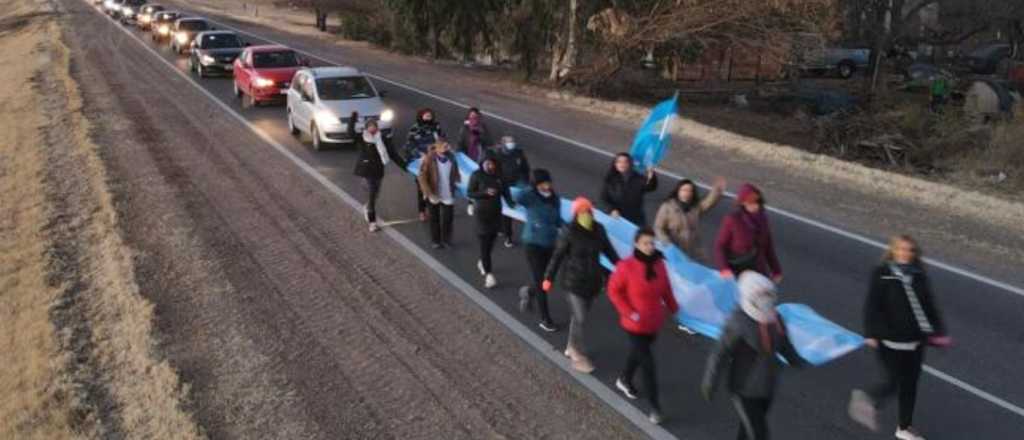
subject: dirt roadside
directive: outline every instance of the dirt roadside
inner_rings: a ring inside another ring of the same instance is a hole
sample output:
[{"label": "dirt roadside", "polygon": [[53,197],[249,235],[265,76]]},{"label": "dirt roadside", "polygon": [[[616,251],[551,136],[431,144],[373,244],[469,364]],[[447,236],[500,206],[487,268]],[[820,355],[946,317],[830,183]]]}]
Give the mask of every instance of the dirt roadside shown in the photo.
[{"label": "dirt roadside", "polygon": [[192,408],[199,423],[211,438],[399,438],[403,439],[514,438],[640,438],[632,425],[447,285],[424,265],[383,236],[368,233],[360,216],[321,188],[238,123],[79,0],[61,0],[74,13],[62,32],[71,49],[74,77],[83,88],[84,110],[94,125],[91,134],[108,167],[126,241],[136,250],[135,273],[147,298],[155,304],[160,350],[191,386]]},{"label": "dirt roadside", "polygon": [[[895,233],[911,232],[925,245],[930,255],[969,268],[977,268],[987,275],[1019,285],[1024,279],[1016,268],[1024,262],[1024,224],[1018,221],[1024,214],[1024,198],[1003,195],[995,196],[949,181],[931,181],[878,169],[732,133],[686,118],[674,127],[679,141],[663,162],[663,168],[708,182],[718,174],[729,178],[734,188],[745,180],[764,186],[774,206],[871,237],[885,237]],[[626,103],[610,102],[527,86],[508,79],[506,75],[397,54],[360,42],[354,42],[314,31],[308,12],[272,7],[273,0],[169,0],[174,3],[209,13],[228,15],[237,20],[266,26],[306,38],[314,38],[342,48],[353,63],[372,66],[374,72],[389,78],[498,112],[615,153],[629,143],[628,137],[649,109]],[[607,136],[618,131],[627,136]],[[607,145],[612,138],[617,145]]]},{"label": "dirt roadside", "polygon": [[0,0],[0,101],[5,103],[0,113],[0,240],[0,353],[4,354],[0,381],[0,438],[32,439],[91,438],[202,438],[199,430],[181,404],[188,397],[174,370],[152,350],[152,306],[140,296],[133,272],[132,253],[123,243],[97,147],[86,136],[91,125],[80,116],[81,102],[77,86],[69,75],[69,52],[59,39],[61,11],[44,2],[28,0]]}]

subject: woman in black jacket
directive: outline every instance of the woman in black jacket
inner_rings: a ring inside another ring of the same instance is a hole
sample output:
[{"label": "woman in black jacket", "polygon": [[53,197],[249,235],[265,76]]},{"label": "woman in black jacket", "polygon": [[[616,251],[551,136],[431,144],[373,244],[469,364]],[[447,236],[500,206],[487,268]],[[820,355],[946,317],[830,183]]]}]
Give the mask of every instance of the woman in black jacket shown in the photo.
[{"label": "woman in black jacket", "polygon": [[356,163],[354,174],[363,178],[364,184],[368,194],[368,200],[363,208],[364,216],[369,225],[369,231],[374,232],[379,230],[376,220],[376,204],[380,191],[386,165],[393,160],[404,172],[406,164],[402,157],[396,153],[388,142],[384,140],[378,126],[375,121],[368,121],[362,133],[357,135],[355,128],[355,122],[358,118],[358,113],[353,112],[347,127],[349,137],[354,140],[359,156]]},{"label": "woman in black jacket", "polygon": [[594,220],[592,203],[585,198],[580,197],[572,202],[573,221],[564,228],[559,238],[554,252],[545,272],[543,286],[544,292],[549,292],[556,274],[560,276],[562,288],[566,291],[571,314],[567,347],[564,354],[572,359],[574,368],[580,372],[589,373],[593,371],[593,366],[587,357],[583,341],[583,326],[588,312],[595,298],[605,284],[603,274],[607,271],[600,265],[600,256],[604,253],[614,266],[620,258],[608,238],[604,227]]},{"label": "woman in black jacket", "polygon": [[480,168],[471,175],[467,190],[468,197],[477,203],[475,211],[477,234],[480,244],[480,258],[478,262],[478,268],[485,280],[485,287],[489,289],[495,287],[497,282],[492,273],[491,253],[498,233],[501,228],[503,216],[502,211],[502,198],[512,207],[515,205],[508,188],[502,181],[496,160],[490,156],[483,160]]},{"label": "woman in black jacket", "polygon": [[878,430],[876,408],[894,395],[899,395],[899,422],[895,436],[902,440],[924,440],[912,427],[918,382],[922,369],[925,345],[948,346],[951,342],[945,331],[944,323],[933,298],[928,278],[920,262],[920,251],[915,241],[909,236],[903,235],[891,239],[881,265],[874,270],[864,311],[865,333],[865,345],[876,349],[885,372],[885,380],[865,390],[853,390],[848,412],[852,418],[873,430]]},{"label": "woman in black jacket", "polygon": [[778,379],[783,365],[776,354],[782,355],[790,366],[802,366],[807,363],[797,352],[786,332],[785,324],[776,312],[775,305],[777,296],[775,284],[763,275],[753,271],[746,271],[737,279],[740,296],[739,305],[728,320],[718,343],[707,361],[701,392],[706,400],[711,400],[722,371],[728,369],[726,377],[728,389],[741,422],[738,440],[765,440],[769,438],[767,415],[772,405]]},{"label": "woman in black jacket", "polygon": [[635,172],[632,157],[627,153],[619,153],[614,159],[610,168],[605,177],[601,197],[607,211],[614,217],[622,217],[640,227],[646,226],[646,218],[644,210],[644,195],[657,189],[658,181],[653,169],[648,169],[646,173],[642,175]]},{"label": "woman in black jacket", "polygon": [[[445,133],[436,118],[434,111],[429,108],[423,108],[417,111],[415,124],[408,131],[407,140],[404,150],[406,161],[410,162],[426,155],[432,145],[445,138]],[[427,220],[427,204],[417,183],[417,208],[421,222]]]}]

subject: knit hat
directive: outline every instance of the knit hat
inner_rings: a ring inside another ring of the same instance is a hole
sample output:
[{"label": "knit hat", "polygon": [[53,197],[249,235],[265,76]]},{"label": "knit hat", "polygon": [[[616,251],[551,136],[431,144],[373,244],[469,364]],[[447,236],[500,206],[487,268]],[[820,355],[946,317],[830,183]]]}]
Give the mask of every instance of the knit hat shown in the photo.
[{"label": "knit hat", "polygon": [[571,211],[574,217],[581,212],[588,211],[593,211],[593,205],[591,201],[584,197],[578,197],[571,203]]},{"label": "knit hat", "polygon": [[763,202],[763,197],[760,190],[752,184],[748,183],[744,183],[740,188],[737,194],[737,198],[736,199],[738,203],[744,203],[755,200]]},{"label": "knit hat", "polygon": [[548,170],[540,168],[533,170],[532,175],[532,184],[535,185],[546,182],[551,182],[552,180],[551,176]]},{"label": "knit hat", "polygon": [[776,321],[775,305],[777,300],[776,285],[762,274],[752,271],[745,271],[739,276],[738,283],[740,295],[740,307],[744,313],[759,323],[770,323]]}]

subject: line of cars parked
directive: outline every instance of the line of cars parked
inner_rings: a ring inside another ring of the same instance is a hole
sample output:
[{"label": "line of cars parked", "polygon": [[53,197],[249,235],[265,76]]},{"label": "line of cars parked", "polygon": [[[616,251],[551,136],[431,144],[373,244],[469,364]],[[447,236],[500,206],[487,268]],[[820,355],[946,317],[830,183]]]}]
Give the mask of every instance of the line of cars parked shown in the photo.
[{"label": "line of cars parked", "polygon": [[355,123],[355,133],[361,133],[366,122],[375,120],[388,143],[393,135],[394,111],[385,107],[382,99],[387,93],[376,88],[364,74],[352,67],[311,67],[310,62],[291,48],[275,44],[251,45],[231,30],[218,30],[206,19],[171,10],[159,4],[147,4],[142,0],[91,0],[105,12],[125,25],[132,25],[150,33],[152,41],[188,59],[189,70],[202,79],[216,75],[229,76],[233,79],[233,92],[245,108],[268,104],[283,104],[290,132],[297,137],[308,136],[314,149],[320,150],[330,145],[352,141],[347,128],[354,112],[359,115]]}]

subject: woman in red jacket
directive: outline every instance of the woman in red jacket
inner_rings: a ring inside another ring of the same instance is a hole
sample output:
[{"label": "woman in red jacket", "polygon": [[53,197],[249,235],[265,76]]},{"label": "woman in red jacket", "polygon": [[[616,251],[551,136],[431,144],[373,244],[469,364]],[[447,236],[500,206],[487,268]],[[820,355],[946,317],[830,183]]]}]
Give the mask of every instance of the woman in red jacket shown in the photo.
[{"label": "woman in red jacket", "polygon": [[634,242],[635,249],[632,257],[622,260],[617,264],[608,284],[608,294],[620,317],[619,323],[629,336],[631,347],[624,371],[616,381],[616,385],[629,399],[637,399],[637,393],[632,384],[632,379],[637,368],[642,369],[648,401],[651,407],[648,420],[658,425],[662,419],[658,396],[655,364],[651,347],[667,316],[678,312],[679,307],[673,295],[663,255],[655,248],[655,233],[649,228],[643,228],[637,232]]},{"label": "woman in red jacket", "polygon": [[764,205],[764,199],[760,190],[750,183],[742,185],[737,195],[737,208],[723,219],[715,244],[715,252],[716,264],[722,276],[726,278],[735,278],[745,271],[750,270],[760,273],[770,278],[777,284],[782,281],[782,270],[775,252],[773,241]]}]

